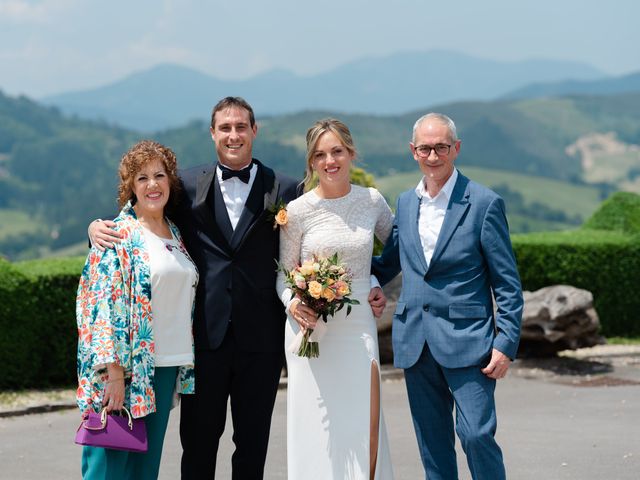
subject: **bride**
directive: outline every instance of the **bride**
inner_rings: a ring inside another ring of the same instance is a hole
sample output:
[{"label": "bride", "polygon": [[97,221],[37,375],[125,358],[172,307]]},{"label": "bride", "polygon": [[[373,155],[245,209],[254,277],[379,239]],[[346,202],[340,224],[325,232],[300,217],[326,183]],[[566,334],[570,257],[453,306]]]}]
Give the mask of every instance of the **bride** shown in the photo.
[{"label": "bride", "polygon": [[[347,317],[345,308],[328,319],[324,336],[319,341],[319,358],[298,357],[291,346],[299,332],[316,327],[317,314],[286,288],[283,273],[278,275],[278,291],[288,313],[285,337],[288,377],[287,450],[289,479],[386,480],[393,477],[380,396],[380,374],[376,322],[367,299],[370,289],[370,267],[374,235],[384,242],[391,231],[393,216],[385,200],[377,190],[350,184],[350,167],[357,154],[347,125],[335,119],[325,119],[314,124],[307,133],[307,162],[305,182],[307,193],[287,205],[288,223],[281,228],[280,247],[280,262],[288,271],[314,256],[329,257],[337,252],[341,263],[345,264],[353,275],[351,297],[360,301]],[[309,190],[315,172],[319,182],[316,187]]]}]

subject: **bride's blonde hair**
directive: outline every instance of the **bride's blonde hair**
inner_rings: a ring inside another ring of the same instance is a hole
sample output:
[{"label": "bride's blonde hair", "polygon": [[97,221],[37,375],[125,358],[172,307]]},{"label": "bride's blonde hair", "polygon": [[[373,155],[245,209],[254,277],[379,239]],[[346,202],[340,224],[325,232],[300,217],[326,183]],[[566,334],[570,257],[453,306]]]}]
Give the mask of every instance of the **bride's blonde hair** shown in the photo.
[{"label": "bride's blonde hair", "polygon": [[309,191],[315,184],[317,179],[315,177],[312,164],[313,162],[313,155],[316,149],[317,144],[321,136],[325,133],[330,132],[335,135],[354,158],[358,155],[354,144],[350,130],[344,123],[339,120],[331,118],[327,118],[316,122],[307,132],[306,137],[306,142],[307,148],[305,177],[303,181],[305,191]]}]

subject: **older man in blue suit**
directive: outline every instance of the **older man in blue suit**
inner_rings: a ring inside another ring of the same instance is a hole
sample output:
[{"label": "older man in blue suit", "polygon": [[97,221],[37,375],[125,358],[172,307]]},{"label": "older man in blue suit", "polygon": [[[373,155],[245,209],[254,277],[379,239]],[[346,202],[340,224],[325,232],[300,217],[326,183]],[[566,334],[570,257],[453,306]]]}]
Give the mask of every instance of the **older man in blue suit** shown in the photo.
[{"label": "older man in blue suit", "polygon": [[[431,113],[419,119],[414,126],[410,148],[424,175],[417,187],[400,195],[397,206],[394,228],[381,256],[374,259],[373,270],[384,285],[402,270],[403,284],[393,321],[394,365],[404,369],[410,405],[423,465],[429,480],[458,478],[455,448],[453,409],[455,404],[455,430],[459,436],[473,479],[497,480],[506,478],[502,452],[494,438],[497,424],[494,396],[496,380],[505,376],[518,348],[523,301],[519,277],[509,235],[503,200],[492,191],[466,178],[453,166],[461,146],[453,121],[443,114]],[[494,313],[492,296],[497,307]]]}]

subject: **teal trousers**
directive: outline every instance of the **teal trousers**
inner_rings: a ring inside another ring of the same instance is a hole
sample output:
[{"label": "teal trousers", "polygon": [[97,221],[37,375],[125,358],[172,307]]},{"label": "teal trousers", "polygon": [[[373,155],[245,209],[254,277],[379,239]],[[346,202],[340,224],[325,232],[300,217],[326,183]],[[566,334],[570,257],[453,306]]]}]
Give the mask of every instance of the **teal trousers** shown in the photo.
[{"label": "teal trousers", "polygon": [[82,454],[82,479],[87,480],[135,480],[156,480],[158,476],[162,452],[164,438],[168,422],[176,381],[178,367],[155,367],[154,384],[156,400],[156,411],[144,417],[148,440],[148,451],[144,453],[139,453],[84,446]]}]

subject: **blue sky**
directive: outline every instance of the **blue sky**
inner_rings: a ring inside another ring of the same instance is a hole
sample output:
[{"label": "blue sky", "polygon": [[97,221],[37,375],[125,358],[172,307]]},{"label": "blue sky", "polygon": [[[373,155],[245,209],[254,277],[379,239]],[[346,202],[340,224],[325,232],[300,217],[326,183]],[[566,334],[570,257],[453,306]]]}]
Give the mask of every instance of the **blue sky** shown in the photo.
[{"label": "blue sky", "polygon": [[493,60],[516,60],[543,58],[585,62],[611,75],[640,71],[640,3],[636,0],[535,0],[468,0],[435,2],[427,0],[329,0],[317,1],[293,0],[245,1],[233,0],[138,0],[99,2],[92,0],[0,0],[0,90],[12,95],[21,93],[35,97],[72,90],[96,87],[157,64],[171,62],[191,67],[221,78],[240,79],[274,68],[283,68],[301,75],[318,73],[359,58],[383,56],[400,51],[450,50]]}]

